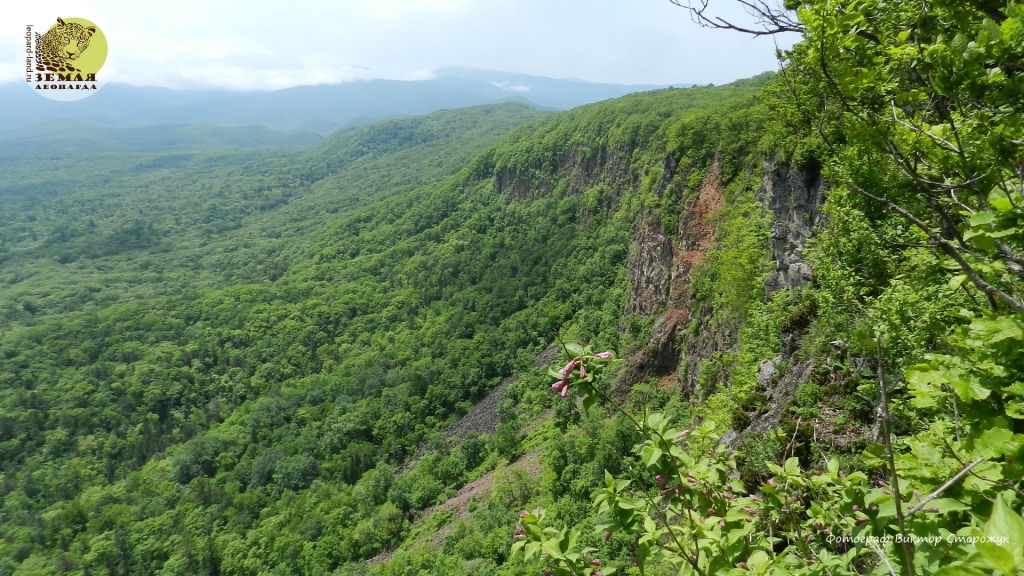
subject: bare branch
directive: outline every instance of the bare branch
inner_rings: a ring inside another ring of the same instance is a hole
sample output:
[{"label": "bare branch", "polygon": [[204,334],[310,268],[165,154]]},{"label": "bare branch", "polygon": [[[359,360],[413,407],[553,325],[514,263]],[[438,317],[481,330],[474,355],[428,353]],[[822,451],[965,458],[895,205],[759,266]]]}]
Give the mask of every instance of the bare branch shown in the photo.
[{"label": "bare branch", "polygon": [[707,11],[711,0],[670,0],[671,3],[689,11],[693,21],[703,27],[717,29],[736,31],[756,37],[790,32],[797,33],[803,33],[805,28],[795,17],[791,12],[783,8],[776,3],[774,7],[765,0],[736,0],[756,21],[756,25],[761,29],[741,26],[718,16],[709,15]]},{"label": "bare branch", "polygon": [[978,458],[959,472],[944,484],[927,496],[917,505],[906,512],[905,517],[908,517],[924,508],[927,503],[936,498],[959,481],[962,477],[966,475],[975,467],[983,462],[984,458]]}]

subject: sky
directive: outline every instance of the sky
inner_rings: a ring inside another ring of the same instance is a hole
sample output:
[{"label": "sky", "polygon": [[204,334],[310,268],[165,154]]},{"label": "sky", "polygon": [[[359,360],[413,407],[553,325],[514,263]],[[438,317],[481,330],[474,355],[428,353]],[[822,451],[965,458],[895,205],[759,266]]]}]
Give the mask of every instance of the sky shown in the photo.
[{"label": "sky", "polygon": [[[687,12],[665,0],[176,0],[169,2],[141,2],[137,0],[4,0],[0,6],[0,56],[0,82],[20,81],[23,67],[25,26],[46,27],[58,17],[84,17],[96,23],[106,34],[111,51],[105,69],[112,82],[182,89],[274,90],[295,86],[380,78],[407,80],[431,78],[433,69],[456,66],[621,84],[720,84],[777,68],[775,50],[795,42],[795,36],[755,39],[733,32],[702,29],[691,22]],[[712,0],[720,5],[719,13],[736,19],[745,17],[732,0]]]}]

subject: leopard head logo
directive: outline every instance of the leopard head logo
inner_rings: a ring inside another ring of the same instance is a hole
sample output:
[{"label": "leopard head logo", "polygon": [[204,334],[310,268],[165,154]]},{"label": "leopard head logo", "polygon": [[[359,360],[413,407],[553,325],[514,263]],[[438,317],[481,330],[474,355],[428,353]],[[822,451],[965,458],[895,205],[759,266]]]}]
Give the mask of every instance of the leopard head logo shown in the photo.
[{"label": "leopard head logo", "polygon": [[56,25],[52,27],[43,35],[36,33],[36,70],[63,73],[80,71],[73,64],[89,47],[91,38],[97,31],[94,26],[85,26],[75,23],[66,23],[59,17]]}]

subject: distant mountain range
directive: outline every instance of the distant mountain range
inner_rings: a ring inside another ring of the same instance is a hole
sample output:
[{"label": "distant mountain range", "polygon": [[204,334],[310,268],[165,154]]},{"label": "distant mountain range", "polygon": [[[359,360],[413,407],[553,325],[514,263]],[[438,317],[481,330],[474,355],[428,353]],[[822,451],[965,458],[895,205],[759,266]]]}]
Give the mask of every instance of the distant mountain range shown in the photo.
[{"label": "distant mountain range", "polygon": [[[342,128],[366,124],[382,119],[430,113],[434,111],[513,100],[527,103],[539,109],[563,110],[589,103],[667,86],[602,84],[570,79],[556,79],[504,72],[459,68],[444,68],[436,71],[434,79],[417,81],[369,80],[330,85],[302,86],[272,92],[184,91],[112,83],[93,96],[76,102],[53,102],[30,93],[25,87],[15,84],[0,85],[0,131],[47,122],[46,133],[52,133],[57,120],[75,119],[74,132],[83,134],[89,131],[83,121],[110,127],[136,127],[160,125],[201,125],[225,127],[261,126],[276,132],[301,133],[298,141],[307,141],[311,133],[325,135]],[[175,130],[164,127],[159,132],[171,132],[177,137],[190,133],[205,142],[242,142],[236,138],[243,133],[197,129]],[[273,145],[294,145],[297,141],[260,132],[257,140]],[[112,151],[121,145],[109,143],[112,133],[108,131],[104,137]],[[11,142],[9,133],[1,142]]]},{"label": "distant mountain range", "polygon": [[236,127],[188,124],[165,124],[137,127],[112,127],[81,119],[73,118],[46,120],[33,124],[0,131],[0,159],[11,158],[63,156],[81,153],[154,153],[239,150],[257,148],[296,148],[308,146],[324,139],[319,134],[308,132],[280,132],[258,125]]}]

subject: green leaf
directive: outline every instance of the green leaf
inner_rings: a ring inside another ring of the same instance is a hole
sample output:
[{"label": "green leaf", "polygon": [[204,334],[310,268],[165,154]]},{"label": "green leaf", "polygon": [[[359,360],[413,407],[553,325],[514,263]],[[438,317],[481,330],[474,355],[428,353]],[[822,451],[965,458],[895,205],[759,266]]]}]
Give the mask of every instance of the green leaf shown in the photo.
[{"label": "green leaf", "polygon": [[937,508],[939,513],[946,513],[956,511],[971,509],[971,506],[958,500],[951,498],[939,498],[928,503],[926,508]]},{"label": "green leaf", "polygon": [[999,545],[1011,554],[1015,566],[1021,566],[1024,562],[1024,519],[1012,509],[1007,502],[1004,494],[1000,493],[997,497],[991,516],[984,528],[984,535],[988,537],[989,541]]},{"label": "green leaf", "polygon": [[982,212],[977,212],[971,216],[969,222],[972,227],[987,225],[995,221],[995,215],[990,212],[984,211]]},{"label": "green leaf", "polygon": [[798,474],[800,471],[799,458],[795,457],[790,457],[785,463],[785,471],[790,474]]},{"label": "green leaf", "polygon": [[967,278],[965,274],[955,275],[956,276],[951,277],[947,284],[948,287],[953,290],[959,289],[960,287]]},{"label": "green leaf", "polygon": [[976,548],[986,560],[990,562],[1006,574],[1012,574],[1016,572],[1017,563],[1012,553],[999,545],[989,542],[980,542],[976,544]]},{"label": "green leaf", "polygon": [[557,539],[544,540],[542,547],[543,551],[547,553],[549,557],[556,559],[561,559],[565,557],[560,547]]},{"label": "green leaf", "polygon": [[1005,455],[1015,453],[1021,446],[1014,441],[1014,436],[1011,431],[1003,428],[990,428],[982,433],[974,442],[972,457],[996,458]]},{"label": "green leaf", "polygon": [[839,470],[839,464],[838,460],[833,458],[828,460],[826,464],[829,474],[834,476],[838,474]]},{"label": "green leaf", "polygon": [[987,18],[983,21],[982,28],[984,35],[988,37],[983,40],[992,41],[998,41],[1001,37],[1001,30],[998,24],[991,19]]},{"label": "green leaf", "polygon": [[533,524],[525,524],[523,525],[525,532],[532,538],[530,539],[538,540],[542,539],[544,536],[543,532],[537,525]]},{"label": "green leaf", "polygon": [[988,461],[981,464],[972,470],[972,474],[965,478],[964,483],[964,487],[969,490],[983,492],[987,490],[992,486],[991,482],[995,482],[1003,480],[1002,467],[999,463]]},{"label": "green leaf", "polygon": [[663,451],[659,447],[648,444],[643,448],[642,458],[645,465],[649,467],[653,467],[663,455]]},{"label": "green leaf", "polygon": [[585,413],[589,413],[590,409],[593,407],[597,400],[597,397],[591,394],[589,394],[583,397],[582,406]]},{"label": "green leaf", "polygon": [[887,465],[886,447],[883,444],[875,443],[868,446],[864,451],[862,456],[862,460],[865,466],[869,468],[879,468]]}]

